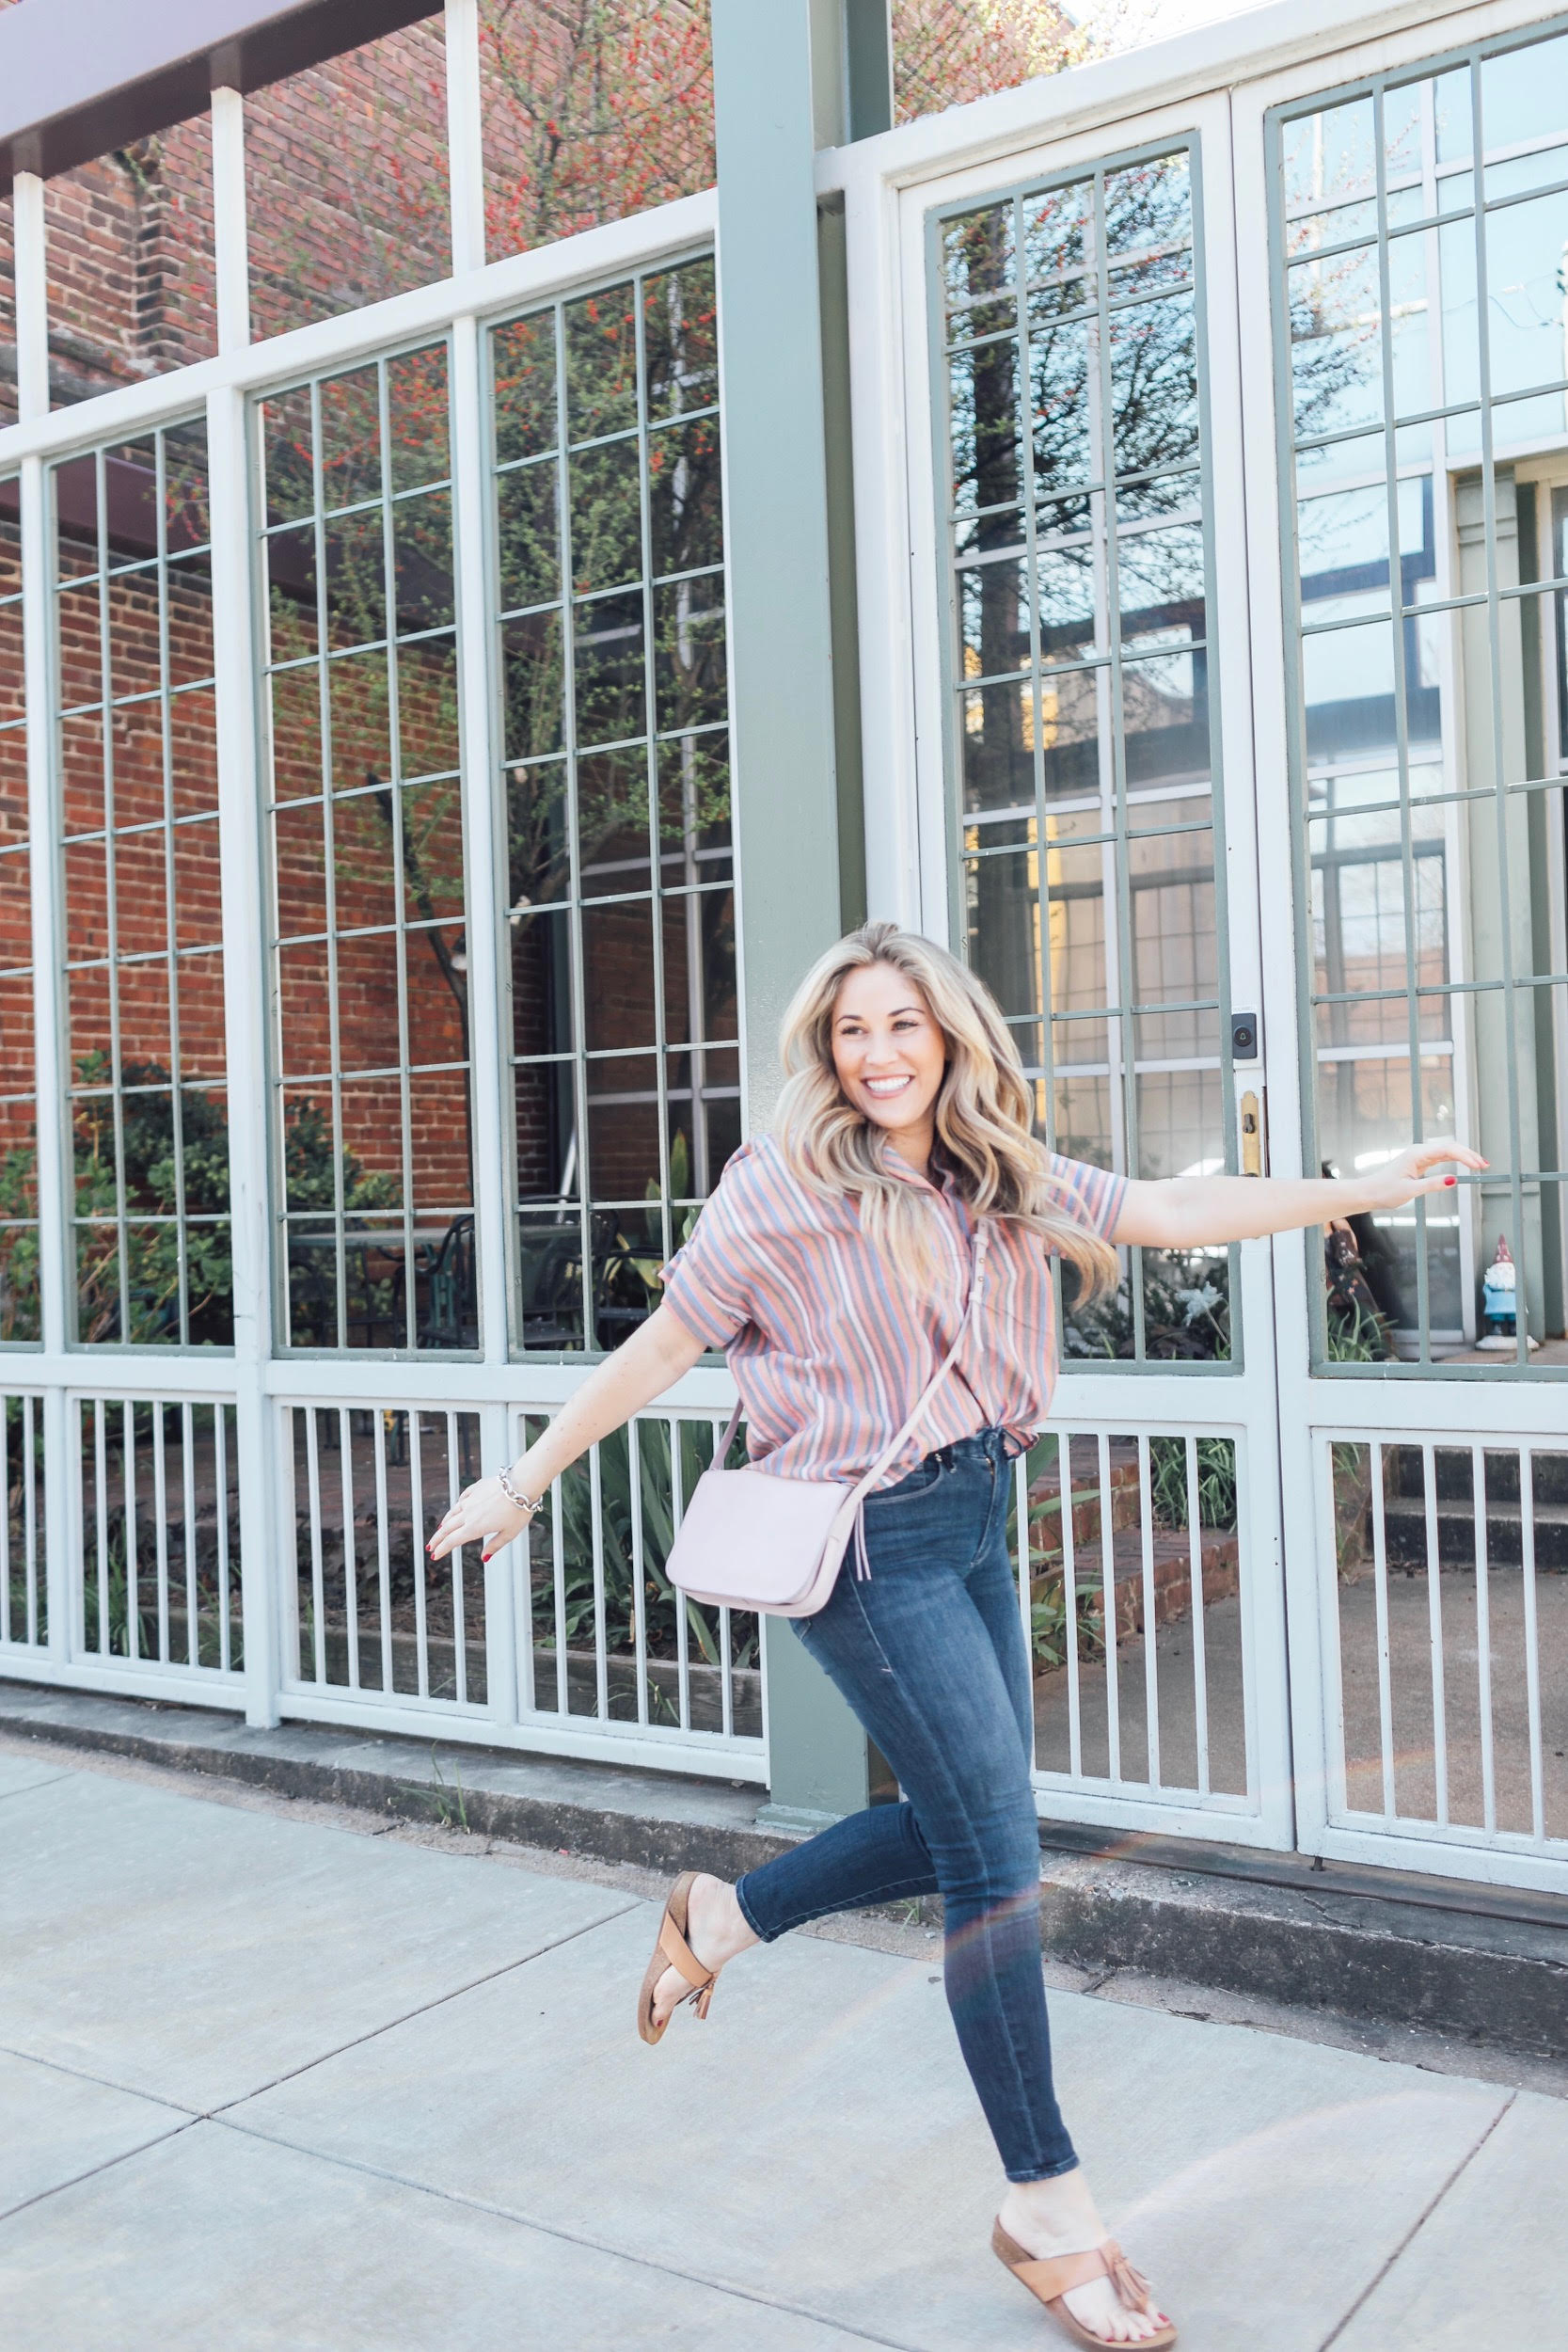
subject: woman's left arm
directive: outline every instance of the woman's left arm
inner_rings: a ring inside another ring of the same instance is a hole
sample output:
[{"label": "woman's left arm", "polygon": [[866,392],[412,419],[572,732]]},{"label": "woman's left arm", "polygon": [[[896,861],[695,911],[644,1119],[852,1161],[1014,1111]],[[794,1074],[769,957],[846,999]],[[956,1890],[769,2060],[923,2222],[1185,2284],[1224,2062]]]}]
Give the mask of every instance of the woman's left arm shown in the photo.
[{"label": "woman's left arm", "polygon": [[1112,1242],[1176,1249],[1243,1240],[1358,1215],[1390,1210],[1458,1184],[1455,1176],[1431,1172],[1453,1165],[1479,1171],[1488,1166],[1480,1154],[1461,1144],[1449,1142],[1414,1145],[1378,1168],[1348,1180],[1198,1176],[1128,1182]]}]

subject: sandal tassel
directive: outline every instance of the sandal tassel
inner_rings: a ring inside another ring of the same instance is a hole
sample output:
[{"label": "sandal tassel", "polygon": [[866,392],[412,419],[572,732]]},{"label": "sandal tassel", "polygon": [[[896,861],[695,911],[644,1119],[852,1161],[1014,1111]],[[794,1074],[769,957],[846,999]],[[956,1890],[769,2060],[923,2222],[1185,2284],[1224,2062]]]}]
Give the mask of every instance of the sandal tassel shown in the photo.
[{"label": "sandal tassel", "polygon": [[1107,2274],[1125,2308],[1147,2313],[1154,2309],[1149,2282],[1129,2261],[1119,2248],[1111,2242],[1102,2249],[1107,2258]]}]

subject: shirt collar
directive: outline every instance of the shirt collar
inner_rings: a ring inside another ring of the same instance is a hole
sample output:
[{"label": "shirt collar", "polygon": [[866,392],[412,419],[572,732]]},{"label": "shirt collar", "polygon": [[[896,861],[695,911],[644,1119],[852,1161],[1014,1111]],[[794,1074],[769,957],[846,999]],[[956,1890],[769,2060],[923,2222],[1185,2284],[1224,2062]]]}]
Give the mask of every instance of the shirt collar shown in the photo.
[{"label": "shirt collar", "polygon": [[958,1193],[957,1173],[949,1167],[938,1164],[935,1182],[925,1173],[912,1168],[890,1142],[885,1148],[882,1156],[885,1171],[901,1181],[905,1181],[920,1188],[936,1192],[950,1199]]}]

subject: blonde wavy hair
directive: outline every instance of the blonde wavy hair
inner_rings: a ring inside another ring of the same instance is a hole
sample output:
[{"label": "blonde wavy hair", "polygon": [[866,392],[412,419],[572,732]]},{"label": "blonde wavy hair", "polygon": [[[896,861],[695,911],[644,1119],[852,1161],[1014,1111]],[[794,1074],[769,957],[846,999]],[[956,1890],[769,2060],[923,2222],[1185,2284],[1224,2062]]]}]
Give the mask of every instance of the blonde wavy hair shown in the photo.
[{"label": "blonde wavy hair", "polygon": [[1032,1095],[1013,1039],[990,992],[962,962],[934,943],[886,921],[872,921],[843,938],[810,967],[784,1013],[780,1041],[786,1077],[774,1116],[773,1128],[792,1171],[813,1190],[856,1198],[863,1230],[911,1282],[925,1283],[934,1262],[928,1197],[886,1168],[882,1132],[848,1102],[839,1083],[832,1054],[832,1025],[840,989],[849,973],[879,962],[900,972],[917,988],[942,1036],[946,1066],[934,1106],[937,1145],[973,1215],[1008,1220],[1027,1228],[1077,1269],[1080,1303],[1116,1281],[1118,1269],[1115,1249],[1067,1212],[1046,1152],[1031,1131]]}]

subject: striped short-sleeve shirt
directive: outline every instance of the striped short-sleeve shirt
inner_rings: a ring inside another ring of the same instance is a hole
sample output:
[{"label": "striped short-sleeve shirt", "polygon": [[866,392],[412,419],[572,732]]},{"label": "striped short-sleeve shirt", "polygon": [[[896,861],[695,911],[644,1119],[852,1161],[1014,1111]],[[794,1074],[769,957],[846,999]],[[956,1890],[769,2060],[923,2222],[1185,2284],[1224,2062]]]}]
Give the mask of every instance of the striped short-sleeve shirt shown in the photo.
[{"label": "striped short-sleeve shirt", "polygon": [[[795,1178],[776,1139],[763,1136],[733,1155],[686,1246],[662,1269],[665,1300],[679,1322],[708,1347],[725,1350],[741,1396],[753,1465],[780,1476],[852,1481],[866,1470],[895,1434],[952,1343],[963,1315],[972,1265],[972,1218],[950,1175],[936,1185],[911,1171],[909,1181],[928,1194],[939,1241],[937,1272],[917,1295],[863,1232],[853,1199],[820,1196]],[[1057,1370],[1054,1302],[1046,1248],[1031,1231],[1000,1219],[992,1225],[984,1293],[955,1366],[881,1483],[900,1479],[928,1452],[993,1425],[1005,1428],[1014,1452],[1028,1445],[1046,1419]],[[1120,1213],[1126,1180],[1091,1166],[1054,1156],[1061,1207],[1090,1231],[1110,1239]]]}]

